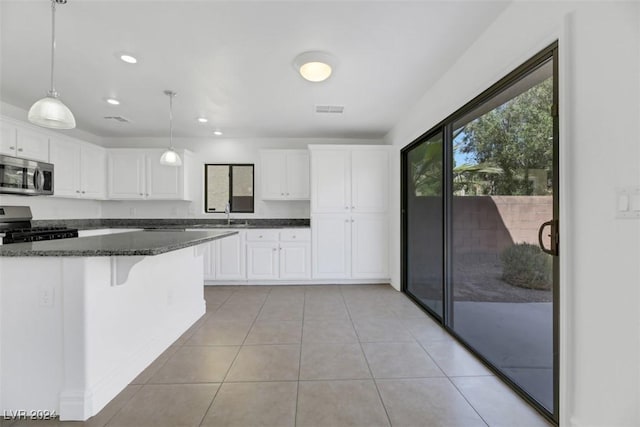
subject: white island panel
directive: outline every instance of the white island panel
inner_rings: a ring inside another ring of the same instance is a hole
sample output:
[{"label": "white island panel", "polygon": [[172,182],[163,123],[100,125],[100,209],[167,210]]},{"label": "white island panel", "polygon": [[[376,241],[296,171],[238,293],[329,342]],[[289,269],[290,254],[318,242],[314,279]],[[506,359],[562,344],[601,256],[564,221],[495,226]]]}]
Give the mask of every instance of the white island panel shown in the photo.
[{"label": "white island panel", "polygon": [[206,312],[203,294],[203,262],[201,246],[194,246],[154,256],[142,257],[132,266],[123,284],[114,286],[111,278],[118,263],[111,257],[6,257],[0,259],[1,346],[0,351],[0,411],[29,410],[55,410],[62,420],[85,420],[98,412],[200,317]]}]

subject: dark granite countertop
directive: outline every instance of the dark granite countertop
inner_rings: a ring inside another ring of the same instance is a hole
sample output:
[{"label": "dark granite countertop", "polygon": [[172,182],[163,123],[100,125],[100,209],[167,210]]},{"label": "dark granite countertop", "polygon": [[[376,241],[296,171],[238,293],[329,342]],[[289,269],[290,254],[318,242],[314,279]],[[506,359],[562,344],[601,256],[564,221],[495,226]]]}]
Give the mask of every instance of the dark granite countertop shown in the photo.
[{"label": "dark granite countertop", "polygon": [[238,231],[220,231],[204,230],[200,231],[168,230],[151,230],[149,231],[136,231],[105,235],[35,242],[0,245],[0,257],[85,257],[108,256],[139,256],[156,255],[204,243],[232,235]]},{"label": "dark granite countertop", "polygon": [[160,219],[147,218],[149,219],[135,218],[137,219],[84,219],[62,220],[32,220],[33,226],[61,226],[86,230],[94,229],[115,228],[174,229],[178,228],[187,229],[228,229],[261,228],[306,228],[310,227],[310,219],[232,219],[230,224],[224,219],[190,218]]}]

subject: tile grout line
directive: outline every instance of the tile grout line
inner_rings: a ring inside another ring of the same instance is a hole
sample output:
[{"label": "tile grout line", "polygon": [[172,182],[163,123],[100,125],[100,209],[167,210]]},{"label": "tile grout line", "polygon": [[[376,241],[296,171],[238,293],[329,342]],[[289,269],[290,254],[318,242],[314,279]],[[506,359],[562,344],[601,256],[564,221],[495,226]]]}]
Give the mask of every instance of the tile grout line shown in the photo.
[{"label": "tile grout line", "polygon": [[301,366],[303,339],[304,329],[305,311],[306,303],[307,289],[304,289],[303,296],[302,319],[300,334],[300,349],[299,358],[298,375],[298,379],[296,385],[296,398],[294,416],[294,426],[297,426],[298,420],[298,409],[300,389]]},{"label": "tile grout line", "polygon": [[259,310],[248,329],[246,334],[242,342],[238,347],[238,351],[226,372],[221,383],[221,388],[230,372],[240,353],[244,346],[247,339],[259,316],[262,311],[267,300],[273,289],[273,287],[270,287],[264,300]]},{"label": "tile grout line", "polygon": [[451,379],[451,378],[447,376],[447,380],[451,383],[456,390],[463,398],[467,403],[487,426],[488,427],[490,426],[488,422],[485,419],[475,407],[467,398],[464,394]]},{"label": "tile grout line", "polygon": [[360,340],[360,336],[356,328],[349,308],[344,297],[344,293],[342,292],[342,288],[340,288],[340,292],[347,311],[348,316],[357,337],[359,346],[368,368],[375,387],[380,402],[385,412],[389,426],[393,426],[392,425],[391,419],[388,411],[380,392],[376,379],[373,373],[364,349]]},{"label": "tile grout line", "polygon": [[[216,398],[223,386],[227,377],[241,350],[252,328],[255,323],[257,318],[262,310],[267,299],[273,288],[270,288],[264,301],[258,313],[255,317],[247,332],[244,339],[240,346],[238,346],[238,350],[233,360],[230,364],[216,392],[207,409],[204,413],[199,425],[201,427],[207,415],[213,406]],[[238,290],[234,290],[234,292],[226,299],[224,303],[219,306],[218,309],[224,305]]]}]

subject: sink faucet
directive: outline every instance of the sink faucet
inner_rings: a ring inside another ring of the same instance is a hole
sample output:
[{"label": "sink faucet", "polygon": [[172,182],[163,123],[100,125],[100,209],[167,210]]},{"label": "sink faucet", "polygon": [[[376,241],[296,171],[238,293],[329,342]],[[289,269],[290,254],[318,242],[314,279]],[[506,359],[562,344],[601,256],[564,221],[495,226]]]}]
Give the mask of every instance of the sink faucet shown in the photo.
[{"label": "sink faucet", "polygon": [[228,202],[225,207],[225,213],[227,216],[227,225],[230,225],[231,220],[230,219],[230,203]]}]

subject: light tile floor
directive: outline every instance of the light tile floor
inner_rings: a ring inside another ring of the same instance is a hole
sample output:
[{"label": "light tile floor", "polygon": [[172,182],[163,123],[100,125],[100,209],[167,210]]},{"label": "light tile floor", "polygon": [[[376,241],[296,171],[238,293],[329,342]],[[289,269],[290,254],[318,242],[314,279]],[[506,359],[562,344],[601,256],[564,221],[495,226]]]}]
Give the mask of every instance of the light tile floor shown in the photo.
[{"label": "light tile floor", "polygon": [[2,421],[1,427],[38,426],[144,427],[179,426],[324,426],[329,427],[352,426],[447,426],[549,426],[541,417],[401,293],[386,285],[353,285],[349,286],[283,286],[279,287],[231,286],[205,286],[207,313],[96,416],[85,422],[33,421]]}]

